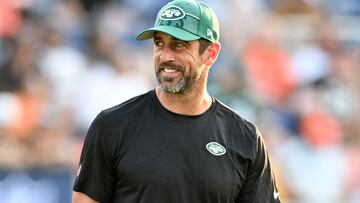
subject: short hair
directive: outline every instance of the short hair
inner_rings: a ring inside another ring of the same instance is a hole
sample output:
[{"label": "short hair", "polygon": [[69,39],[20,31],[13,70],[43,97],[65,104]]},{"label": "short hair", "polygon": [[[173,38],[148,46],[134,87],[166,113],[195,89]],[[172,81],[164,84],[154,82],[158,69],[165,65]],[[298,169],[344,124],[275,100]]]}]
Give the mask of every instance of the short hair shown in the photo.
[{"label": "short hair", "polygon": [[200,44],[199,49],[199,53],[201,56],[210,45],[212,42],[210,42],[210,41],[203,38],[200,38],[199,41]]}]

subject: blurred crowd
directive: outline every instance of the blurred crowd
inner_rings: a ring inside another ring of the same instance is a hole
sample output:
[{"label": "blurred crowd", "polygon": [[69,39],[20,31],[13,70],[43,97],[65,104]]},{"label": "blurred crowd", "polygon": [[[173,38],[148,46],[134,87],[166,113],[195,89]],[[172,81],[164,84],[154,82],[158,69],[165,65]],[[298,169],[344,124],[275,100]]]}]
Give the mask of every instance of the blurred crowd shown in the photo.
[{"label": "blurred crowd", "polygon": [[[356,0],[204,0],[218,15],[220,23],[222,50],[217,62],[210,71],[209,92],[249,120],[258,125],[267,143],[282,200],[289,203],[360,203],[360,1]],[[70,203],[71,186],[76,170],[83,141],[90,123],[101,110],[115,105],[155,87],[156,83],[153,71],[152,52],[152,41],[138,42],[135,38],[140,31],[152,25],[157,11],[167,0],[148,1],[144,0],[0,0],[0,198],[3,203],[23,202],[28,203]]]}]

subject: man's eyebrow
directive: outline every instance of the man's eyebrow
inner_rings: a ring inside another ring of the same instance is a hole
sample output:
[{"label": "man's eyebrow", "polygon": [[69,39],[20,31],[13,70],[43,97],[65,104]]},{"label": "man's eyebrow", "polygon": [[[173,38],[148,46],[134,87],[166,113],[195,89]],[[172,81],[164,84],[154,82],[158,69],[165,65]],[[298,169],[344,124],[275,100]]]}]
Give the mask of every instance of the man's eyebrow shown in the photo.
[{"label": "man's eyebrow", "polygon": [[[171,35],[171,40],[174,41],[179,41],[188,45],[191,43],[189,41],[185,41],[174,37],[172,36]],[[155,36],[154,37],[154,41],[161,40],[162,38],[163,37]]]},{"label": "man's eyebrow", "polygon": [[170,38],[174,41],[179,41],[188,45],[191,43],[188,41],[186,41],[173,37]]}]

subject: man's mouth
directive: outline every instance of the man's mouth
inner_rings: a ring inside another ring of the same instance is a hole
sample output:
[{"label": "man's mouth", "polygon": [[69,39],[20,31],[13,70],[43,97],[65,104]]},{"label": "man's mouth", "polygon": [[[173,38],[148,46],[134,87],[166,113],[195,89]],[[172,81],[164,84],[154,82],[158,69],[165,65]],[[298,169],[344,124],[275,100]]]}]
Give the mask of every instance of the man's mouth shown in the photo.
[{"label": "man's mouth", "polygon": [[173,73],[179,71],[177,70],[168,68],[164,68],[163,71],[167,73]]},{"label": "man's mouth", "polygon": [[166,64],[161,64],[159,68],[159,73],[163,75],[161,76],[168,77],[176,77],[180,75],[183,71],[182,71],[183,69],[184,68],[179,65],[173,64],[168,64],[164,63]]}]

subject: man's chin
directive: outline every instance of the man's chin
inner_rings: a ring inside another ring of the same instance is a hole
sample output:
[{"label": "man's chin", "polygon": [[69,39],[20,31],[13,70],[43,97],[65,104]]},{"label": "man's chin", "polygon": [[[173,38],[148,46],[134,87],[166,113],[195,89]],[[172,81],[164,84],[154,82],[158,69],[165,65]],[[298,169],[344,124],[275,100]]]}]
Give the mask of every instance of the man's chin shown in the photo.
[{"label": "man's chin", "polygon": [[186,92],[190,90],[190,83],[186,82],[186,79],[183,78],[179,80],[177,80],[173,78],[158,77],[158,83],[160,87],[163,91],[171,94],[182,95],[186,93]]},{"label": "man's chin", "polygon": [[183,93],[182,88],[177,88],[179,87],[164,84],[160,84],[160,88],[164,91],[171,94],[181,94]]}]

